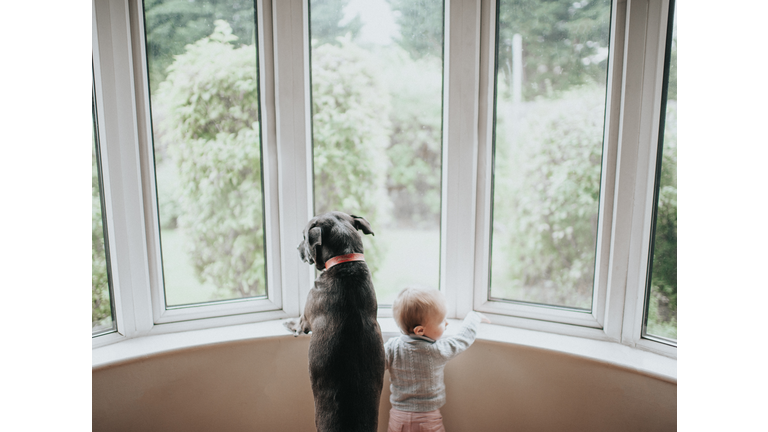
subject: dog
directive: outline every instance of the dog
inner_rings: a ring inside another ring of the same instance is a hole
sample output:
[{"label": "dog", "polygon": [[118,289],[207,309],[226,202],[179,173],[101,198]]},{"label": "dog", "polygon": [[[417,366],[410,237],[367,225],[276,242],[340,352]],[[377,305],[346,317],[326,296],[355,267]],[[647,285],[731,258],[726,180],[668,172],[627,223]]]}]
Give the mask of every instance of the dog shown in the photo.
[{"label": "dog", "polygon": [[365,218],[340,212],[329,212],[310,219],[303,232],[303,239],[298,247],[301,259],[321,271],[309,293],[303,313],[299,319],[285,324],[296,335],[312,332],[309,349],[309,373],[315,404],[315,424],[319,432],[377,431],[380,395],[382,390],[385,361],[381,331],[377,319],[377,302],[369,268],[364,260],[362,239],[359,230],[366,234],[374,235],[369,223]]}]

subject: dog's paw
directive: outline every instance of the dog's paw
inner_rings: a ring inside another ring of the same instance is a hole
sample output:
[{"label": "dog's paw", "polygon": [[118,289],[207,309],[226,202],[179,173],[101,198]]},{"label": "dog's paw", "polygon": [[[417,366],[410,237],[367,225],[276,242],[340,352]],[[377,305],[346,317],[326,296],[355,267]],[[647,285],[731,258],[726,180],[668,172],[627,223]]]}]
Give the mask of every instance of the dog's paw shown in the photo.
[{"label": "dog's paw", "polygon": [[293,319],[283,322],[283,324],[294,336],[298,336],[300,334],[299,325],[299,319]]}]

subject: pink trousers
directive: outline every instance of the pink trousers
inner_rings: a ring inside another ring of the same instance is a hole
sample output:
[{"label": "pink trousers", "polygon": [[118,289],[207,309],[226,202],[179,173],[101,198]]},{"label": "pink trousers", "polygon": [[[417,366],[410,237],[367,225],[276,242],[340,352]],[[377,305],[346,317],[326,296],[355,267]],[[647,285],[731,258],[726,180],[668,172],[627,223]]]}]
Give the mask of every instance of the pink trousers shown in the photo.
[{"label": "pink trousers", "polygon": [[406,412],[392,408],[390,412],[388,428],[388,432],[446,432],[442,420],[442,416],[439,409],[427,412]]}]

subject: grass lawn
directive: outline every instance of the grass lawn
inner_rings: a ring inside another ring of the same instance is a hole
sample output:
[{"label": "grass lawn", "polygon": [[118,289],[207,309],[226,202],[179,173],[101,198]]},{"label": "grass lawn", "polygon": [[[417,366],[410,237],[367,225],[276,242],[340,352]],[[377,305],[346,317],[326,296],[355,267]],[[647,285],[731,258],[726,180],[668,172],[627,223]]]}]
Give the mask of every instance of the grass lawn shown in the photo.
[{"label": "grass lawn", "polygon": [[195,274],[193,265],[187,254],[186,240],[183,230],[179,229],[172,230],[164,228],[162,232],[163,267],[166,291],[166,300],[168,305],[178,305],[211,301],[217,287],[210,283],[200,283]]},{"label": "grass lawn", "polygon": [[438,228],[430,231],[410,229],[382,229],[377,231],[375,237],[365,236],[366,245],[373,242],[381,242],[387,252],[373,279],[379,305],[391,305],[397,293],[403,288],[409,285],[414,285],[432,288],[439,288],[440,254],[440,234]]}]

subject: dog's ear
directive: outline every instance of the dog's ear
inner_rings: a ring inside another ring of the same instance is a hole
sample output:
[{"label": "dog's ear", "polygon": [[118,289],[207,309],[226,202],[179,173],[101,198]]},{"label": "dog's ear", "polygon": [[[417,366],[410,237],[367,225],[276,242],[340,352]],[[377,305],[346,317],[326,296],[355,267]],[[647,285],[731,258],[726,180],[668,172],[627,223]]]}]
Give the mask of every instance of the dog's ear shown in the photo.
[{"label": "dog's ear", "polygon": [[318,269],[324,268],[325,263],[322,254],[322,229],[319,227],[313,227],[308,231],[307,236],[307,241],[309,248],[310,253]]},{"label": "dog's ear", "polygon": [[353,218],[353,226],[358,230],[362,230],[364,234],[369,234],[374,235],[374,232],[373,232],[369,222],[363,217],[353,215],[349,215]]}]

